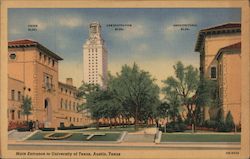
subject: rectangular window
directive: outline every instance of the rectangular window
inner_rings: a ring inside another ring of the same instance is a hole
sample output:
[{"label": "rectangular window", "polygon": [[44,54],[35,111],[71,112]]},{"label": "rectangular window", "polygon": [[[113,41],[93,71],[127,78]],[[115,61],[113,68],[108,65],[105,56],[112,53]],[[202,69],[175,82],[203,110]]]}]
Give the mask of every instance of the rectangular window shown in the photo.
[{"label": "rectangular window", "polygon": [[217,77],[216,76],[217,74],[216,67],[211,67],[211,79],[216,79]]},{"label": "rectangular window", "polygon": [[44,77],[44,85],[46,90],[50,91],[51,90],[53,85],[52,84],[52,76],[47,74],[45,74]]},{"label": "rectangular window", "polygon": [[15,120],[15,110],[11,110],[11,119],[14,120]]},{"label": "rectangular window", "polygon": [[18,114],[18,119],[22,118],[21,117],[21,111],[19,109]]},{"label": "rectangular window", "polygon": [[15,100],[15,90],[11,90],[11,100]]}]

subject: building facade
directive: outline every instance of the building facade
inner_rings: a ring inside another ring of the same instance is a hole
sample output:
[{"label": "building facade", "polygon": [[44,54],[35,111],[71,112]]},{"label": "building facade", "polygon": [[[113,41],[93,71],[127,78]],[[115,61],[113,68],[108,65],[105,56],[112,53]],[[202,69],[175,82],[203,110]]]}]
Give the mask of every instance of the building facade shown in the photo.
[{"label": "building facade", "polygon": [[107,75],[107,66],[108,62],[107,55],[107,50],[105,46],[104,41],[101,34],[101,26],[99,23],[95,22],[89,25],[89,37],[83,46],[83,58],[84,82],[90,84],[97,84],[104,88],[106,87]]},{"label": "building facade", "polygon": [[[78,121],[83,121],[82,113],[75,111],[75,113],[69,115],[68,111],[65,115],[64,109],[61,109],[61,104],[59,99],[63,98],[66,96],[59,91],[63,87],[72,87],[71,92],[76,91],[76,88],[71,85],[67,83],[62,86],[58,81],[58,73],[59,61],[63,59],[59,56],[48,49],[36,41],[24,39],[22,40],[9,41],[8,46],[8,53],[9,57],[8,64],[8,69],[9,85],[8,89],[9,93],[9,108],[8,106],[9,121],[18,121],[19,113],[21,106],[22,100],[20,100],[23,96],[27,96],[31,97],[32,101],[32,112],[29,116],[29,120],[37,120],[45,125],[45,127],[58,127],[60,123],[82,125],[85,124]],[[73,94],[71,100],[74,103],[82,104],[83,101],[79,101]],[[66,116],[69,116],[76,120],[67,120]],[[25,120],[21,113],[20,120]]]},{"label": "building facade", "polygon": [[217,77],[219,89],[219,96],[221,103],[223,106],[224,114],[225,112],[224,117],[230,111],[233,117],[234,121],[236,125],[240,125],[241,119],[240,121],[241,115],[241,83],[241,43],[239,42],[234,44],[233,44],[220,49],[216,56],[217,66],[218,70]]},{"label": "building facade", "polygon": [[[239,43],[241,40],[241,23],[228,23],[200,30],[195,47],[195,51],[200,52],[200,75],[201,79],[208,79],[217,82],[219,91],[220,104],[223,108],[225,117],[229,110],[233,115],[234,120],[235,124],[240,124],[240,112],[241,108],[240,99],[241,94],[240,87],[240,66],[241,68],[240,59],[240,53],[231,54],[227,52],[235,52],[235,51],[232,46]],[[205,120],[209,119],[209,105],[204,110]],[[236,58],[234,62],[233,58]],[[237,52],[241,51],[236,51]]]}]

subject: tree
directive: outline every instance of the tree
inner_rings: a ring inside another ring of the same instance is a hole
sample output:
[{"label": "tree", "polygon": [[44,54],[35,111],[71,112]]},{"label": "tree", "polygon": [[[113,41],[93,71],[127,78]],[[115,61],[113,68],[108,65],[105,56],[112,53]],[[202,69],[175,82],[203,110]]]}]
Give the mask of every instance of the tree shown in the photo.
[{"label": "tree", "polygon": [[106,110],[109,103],[108,102],[109,96],[106,95],[104,91],[100,90],[96,91],[93,91],[89,93],[86,97],[87,102],[84,105],[84,109],[86,109],[90,112],[92,119],[96,120],[96,128],[99,129],[99,120],[104,117],[105,117],[105,112],[107,112],[107,110]]},{"label": "tree", "polygon": [[179,104],[186,106],[187,111],[187,119],[189,124],[193,123],[194,125],[195,123],[195,118],[196,110],[198,110],[194,107],[195,103],[195,96],[197,89],[199,85],[199,78],[198,69],[195,68],[191,65],[185,67],[180,61],[173,66],[175,73],[175,77],[171,76],[162,82],[166,85],[163,87],[163,91],[165,94],[166,98],[171,98],[176,105],[180,102],[182,102]]},{"label": "tree", "polygon": [[162,102],[156,107],[155,114],[155,118],[157,126],[158,127],[159,127],[159,123],[158,122],[160,118],[165,119],[166,117],[168,121],[169,112],[170,108],[170,105],[166,102]]},{"label": "tree", "polygon": [[112,79],[111,85],[109,86],[115,97],[120,103],[123,107],[122,111],[128,112],[128,116],[132,116],[134,119],[135,129],[137,129],[137,127],[139,120],[145,120],[145,118],[149,118],[152,114],[153,107],[156,106],[156,105],[159,100],[159,87],[153,82],[155,81],[151,76],[149,73],[139,69],[138,65],[134,63],[134,64],[131,68],[127,65],[122,66],[122,69],[120,75],[119,73],[114,77]]},{"label": "tree", "polygon": [[195,104],[197,108],[196,114],[196,120],[198,124],[202,124],[204,122],[203,119],[202,112],[201,112],[205,105],[210,107],[209,110],[210,119],[215,120],[216,117],[218,113],[221,108],[220,107],[219,96],[217,82],[215,81],[209,80],[205,78],[204,78],[199,81],[199,85],[195,95]]},{"label": "tree", "polygon": [[23,100],[21,106],[22,111],[20,112],[24,115],[26,115],[27,123],[28,121],[28,116],[33,113],[31,113],[32,105],[32,101],[31,97],[30,97],[26,95],[27,96],[23,97]]},{"label": "tree", "polygon": [[226,127],[228,131],[231,131],[235,126],[233,119],[233,115],[232,117],[231,111],[229,111],[226,116],[225,123]]}]

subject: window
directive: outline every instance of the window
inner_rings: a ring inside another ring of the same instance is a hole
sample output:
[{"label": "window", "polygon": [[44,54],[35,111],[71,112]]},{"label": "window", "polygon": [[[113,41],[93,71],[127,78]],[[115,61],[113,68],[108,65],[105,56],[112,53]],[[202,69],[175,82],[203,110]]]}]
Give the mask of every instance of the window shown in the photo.
[{"label": "window", "polygon": [[21,111],[19,109],[18,114],[18,119],[22,118],[21,117]]},{"label": "window", "polygon": [[52,65],[54,68],[55,62],[55,60],[52,60]]},{"label": "window", "polygon": [[211,67],[211,79],[216,79],[217,77],[216,78],[217,72],[216,71],[216,67]]},{"label": "window", "polygon": [[65,109],[67,109],[68,101],[66,99],[65,104]]},{"label": "window", "polygon": [[11,110],[11,119],[14,120],[15,120],[15,110]]},{"label": "window", "polygon": [[47,58],[46,54],[45,56],[44,54],[44,62],[46,62]]},{"label": "window", "polygon": [[71,101],[69,101],[69,110],[71,110]]},{"label": "window", "polygon": [[39,52],[39,60],[43,59],[42,58],[42,54],[43,53]]},{"label": "window", "polygon": [[48,66],[51,62],[51,58],[49,56],[48,61]]},{"label": "window", "polygon": [[15,100],[15,90],[11,90],[11,100]]},{"label": "window", "polygon": [[61,108],[63,108],[63,99],[61,99]]},{"label": "window", "polygon": [[11,60],[15,60],[16,58],[16,54],[14,53],[10,53],[9,57]]},{"label": "window", "polygon": [[18,101],[21,101],[21,93],[22,92],[18,91]]},{"label": "window", "polygon": [[44,77],[44,85],[46,90],[50,91],[52,88],[52,76],[51,76],[47,74],[45,74]]},{"label": "window", "polygon": [[73,110],[76,111],[75,102],[73,102]]}]

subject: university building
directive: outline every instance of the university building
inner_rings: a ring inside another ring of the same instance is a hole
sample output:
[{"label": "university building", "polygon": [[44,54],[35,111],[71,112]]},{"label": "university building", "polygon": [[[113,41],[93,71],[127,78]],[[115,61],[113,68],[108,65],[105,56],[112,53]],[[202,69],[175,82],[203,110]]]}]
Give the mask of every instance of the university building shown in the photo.
[{"label": "university building", "polygon": [[72,125],[84,125],[89,123],[88,112],[79,111],[78,106],[84,102],[83,100],[76,98],[76,94],[77,88],[73,84],[73,78],[68,78],[65,83],[61,82],[58,82],[58,72],[59,62],[63,59],[59,56],[41,44],[35,41],[26,39],[11,41],[8,44],[8,117],[10,125],[26,120],[26,117],[20,112],[22,112],[21,108],[23,96],[29,96],[32,100],[32,113],[29,117],[29,120],[37,120],[46,127],[57,127],[63,124],[66,126]]},{"label": "university building", "polygon": [[107,75],[108,74],[107,67],[108,62],[107,61],[107,50],[105,46],[104,41],[101,34],[101,26],[98,22],[94,22],[89,25],[89,37],[83,46],[83,67],[84,73],[83,78],[84,76],[84,82],[88,84],[97,84],[104,88],[106,87]]},{"label": "university building", "polygon": [[[198,36],[195,48],[195,51],[200,53],[200,72],[201,78],[205,78],[216,81],[218,85],[219,94],[220,106],[222,106],[224,111],[224,118],[229,111],[232,113],[235,125],[239,125],[241,121],[241,23],[228,23],[200,30]],[[209,107],[206,107],[204,112],[205,116],[205,119],[209,119]]]}]

